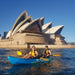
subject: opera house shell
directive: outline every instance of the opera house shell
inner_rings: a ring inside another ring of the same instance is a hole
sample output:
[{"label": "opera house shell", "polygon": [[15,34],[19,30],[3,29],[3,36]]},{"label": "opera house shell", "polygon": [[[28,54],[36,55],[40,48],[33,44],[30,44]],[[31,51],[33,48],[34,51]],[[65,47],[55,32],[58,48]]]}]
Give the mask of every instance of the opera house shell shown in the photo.
[{"label": "opera house shell", "polygon": [[30,44],[66,44],[66,43],[64,39],[61,35],[62,34],[60,34],[64,26],[62,25],[54,27],[52,27],[52,22],[50,22],[44,25],[44,17],[35,19],[34,21],[32,17],[33,16],[28,16],[27,11],[24,11],[18,18],[15,22],[12,28],[8,33],[5,40],[8,40],[9,43],[7,44],[11,44],[14,45],[12,44],[16,45],[21,44],[19,45]]}]

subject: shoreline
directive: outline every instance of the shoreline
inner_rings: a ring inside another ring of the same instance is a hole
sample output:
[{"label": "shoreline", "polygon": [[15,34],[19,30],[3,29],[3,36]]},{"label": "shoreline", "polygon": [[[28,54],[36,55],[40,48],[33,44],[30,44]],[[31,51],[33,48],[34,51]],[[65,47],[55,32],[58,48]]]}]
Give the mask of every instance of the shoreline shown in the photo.
[{"label": "shoreline", "polygon": [[[26,43],[25,45],[11,45],[1,46],[0,44],[0,48],[4,48],[13,49],[22,49],[31,48],[33,45],[33,44],[30,44],[29,47]],[[48,47],[52,49],[75,49],[75,45],[49,45],[48,43]],[[38,50],[40,47],[41,49],[45,48],[46,45],[40,45],[34,44],[34,45]]]}]

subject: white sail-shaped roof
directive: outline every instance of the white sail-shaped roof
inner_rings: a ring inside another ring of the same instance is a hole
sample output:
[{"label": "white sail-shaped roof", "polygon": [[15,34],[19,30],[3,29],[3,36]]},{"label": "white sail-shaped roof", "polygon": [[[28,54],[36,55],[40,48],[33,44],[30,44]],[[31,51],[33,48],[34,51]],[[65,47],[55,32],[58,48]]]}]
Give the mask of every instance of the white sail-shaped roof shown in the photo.
[{"label": "white sail-shaped roof", "polygon": [[11,31],[12,33],[13,31],[20,22],[21,22],[28,17],[27,11],[24,11],[18,18],[14,24]]},{"label": "white sail-shaped roof", "polygon": [[44,23],[44,18],[46,17],[42,17],[41,19],[40,17],[41,25],[45,24]]},{"label": "white sail-shaped roof", "polygon": [[40,18],[39,18],[35,20],[34,20],[29,23],[27,23],[20,27],[17,32],[27,31],[34,32],[42,32],[40,22],[39,24]]},{"label": "white sail-shaped roof", "polygon": [[60,34],[62,30],[62,28],[65,26],[63,25],[59,25],[61,26],[56,26],[49,29],[44,33],[51,34]]},{"label": "white sail-shaped roof", "polygon": [[17,32],[21,32],[25,30],[30,24],[31,23],[27,23],[25,24],[18,29]]},{"label": "white sail-shaped roof", "polygon": [[44,17],[40,18],[39,18],[35,20],[32,19],[32,16],[28,16],[27,11],[24,11],[18,18],[14,24],[11,31],[9,31],[6,37],[7,38],[8,38],[13,35],[17,33],[18,32],[29,32],[38,33],[42,32],[48,34],[60,34],[64,26],[63,25],[52,27],[52,22],[46,23],[48,24],[43,25],[44,23]]},{"label": "white sail-shaped roof", "polygon": [[12,35],[14,35],[20,27],[26,24],[26,23],[30,23],[33,19],[32,20],[32,16],[27,17],[24,21],[23,21],[17,25],[17,26],[12,33]]},{"label": "white sail-shaped roof", "polygon": [[7,38],[9,38],[11,34],[11,31],[9,31],[6,37]]},{"label": "white sail-shaped roof", "polygon": [[50,22],[42,26],[42,31],[45,32],[52,27],[52,22]]}]

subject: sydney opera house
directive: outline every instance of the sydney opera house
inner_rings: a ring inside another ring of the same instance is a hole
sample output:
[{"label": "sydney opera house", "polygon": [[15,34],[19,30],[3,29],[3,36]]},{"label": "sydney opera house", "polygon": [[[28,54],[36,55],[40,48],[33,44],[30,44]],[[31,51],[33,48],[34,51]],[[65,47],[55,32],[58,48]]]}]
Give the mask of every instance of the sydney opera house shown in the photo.
[{"label": "sydney opera house", "polygon": [[32,17],[33,16],[28,16],[27,11],[24,11],[17,19],[14,24],[12,28],[8,33],[6,36],[6,39],[4,39],[0,40],[0,45],[3,44],[8,45],[12,44],[10,45],[17,45],[32,44],[48,44],[61,45],[66,44],[65,40],[63,39],[65,39],[61,34],[62,28],[63,30],[64,25],[63,25],[52,27],[52,22],[50,22],[46,24],[44,24],[44,17],[35,19],[34,21]]}]

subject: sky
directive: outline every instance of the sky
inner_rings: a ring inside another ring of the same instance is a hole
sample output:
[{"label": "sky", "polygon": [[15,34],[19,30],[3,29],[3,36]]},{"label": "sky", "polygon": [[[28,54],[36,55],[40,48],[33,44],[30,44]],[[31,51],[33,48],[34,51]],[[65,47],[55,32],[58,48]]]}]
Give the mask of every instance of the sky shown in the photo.
[{"label": "sky", "polygon": [[64,36],[66,41],[69,42],[75,42],[75,0],[0,0],[0,33],[2,36],[4,31],[8,31],[11,30],[12,27],[16,20],[19,16],[24,10],[27,10],[28,14],[28,16],[32,15],[33,19],[44,17],[45,17],[44,24],[51,22],[53,22],[52,26],[64,25],[64,27],[61,33],[62,36]]}]

